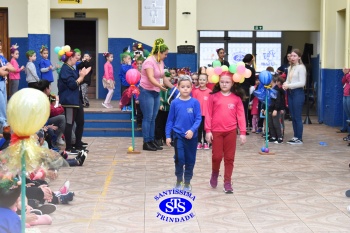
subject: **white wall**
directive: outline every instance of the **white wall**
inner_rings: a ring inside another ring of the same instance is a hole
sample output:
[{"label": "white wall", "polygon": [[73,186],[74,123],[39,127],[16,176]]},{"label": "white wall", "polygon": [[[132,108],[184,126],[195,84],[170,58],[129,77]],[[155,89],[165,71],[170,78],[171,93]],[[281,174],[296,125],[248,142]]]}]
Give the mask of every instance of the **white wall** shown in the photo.
[{"label": "white wall", "polygon": [[[169,0],[169,30],[138,30],[138,0],[130,0],[126,1],[122,0],[98,0],[98,5],[96,0],[83,0],[83,4],[58,4],[57,0],[51,0],[51,10],[54,11],[59,10],[64,13],[67,11],[72,13],[78,10],[86,12],[90,11],[93,12],[93,9],[104,9],[108,10],[108,16],[107,20],[108,22],[107,34],[109,38],[132,38],[152,46],[155,39],[160,37],[164,39],[171,52],[176,52],[176,20],[175,16],[176,8],[176,0]],[[108,51],[106,49],[101,51]]]},{"label": "white wall", "polygon": [[254,25],[262,25],[265,30],[285,30],[308,31],[319,31],[320,27],[320,0],[252,0],[248,1],[236,0],[199,0],[197,6],[197,30],[253,30]]},{"label": "white wall", "polygon": [[[61,18],[70,19],[74,19],[74,12],[81,11],[87,12],[86,13],[86,18],[95,19],[97,19],[97,29],[98,33],[97,40],[97,46],[98,44],[97,51],[98,53],[102,53],[106,51],[108,51],[108,25],[112,24],[113,26],[113,23],[109,22],[108,24],[108,13],[106,9],[88,10],[81,10],[68,9],[64,10],[52,10],[51,13],[51,18],[54,19],[63,19]],[[53,28],[50,30],[54,30]]]},{"label": "white wall", "polygon": [[27,1],[19,0],[0,0],[0,7],[7,8],[8,8],[8,13],[9,33],[9,37],[27,37],[28,35],[28,16]]}]

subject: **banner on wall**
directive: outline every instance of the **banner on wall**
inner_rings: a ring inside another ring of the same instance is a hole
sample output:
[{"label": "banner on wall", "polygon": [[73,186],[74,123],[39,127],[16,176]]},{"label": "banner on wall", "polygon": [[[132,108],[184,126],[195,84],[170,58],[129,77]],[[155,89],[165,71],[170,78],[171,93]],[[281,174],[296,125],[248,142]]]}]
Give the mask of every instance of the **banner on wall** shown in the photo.
[{"label": "banner on wall", "polygon": [[58,4],[82,4],[82,1],[84,0],[58,0]]}]

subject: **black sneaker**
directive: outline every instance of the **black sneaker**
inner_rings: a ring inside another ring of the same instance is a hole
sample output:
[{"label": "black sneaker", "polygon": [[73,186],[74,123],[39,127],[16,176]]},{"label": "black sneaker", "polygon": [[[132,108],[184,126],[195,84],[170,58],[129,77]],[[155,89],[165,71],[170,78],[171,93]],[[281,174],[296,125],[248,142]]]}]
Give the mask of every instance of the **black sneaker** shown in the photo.
[{"label": "black sneaker", "polygon": [[273,137],[272,136],[269,140],[269,142],[273,142],[277,141],[277,139]]},{"label": "black sneaker", "polygon": [[56,206],[53,204],[45,203],[47,204],[44,204],[39,207],[38,206],[38,211],[39,209],[42,213],[43,214],[49,214],[53,213],[56,209]]},{"label": "black sneaker", "polygon": [[163,150],[163,148],[155,141],[153,141],[149,143],[152,143],[157,150]]},{"label": "black sneaker", "polygon": [[87,157],[87,153],[84,151],[83,150],[79,158],[77,160],[77,158],[75,159],[79,162],[79,166],[82,166],[83,165],[85,160]]},{"label": "black sneaker", "polygon": [[34,209],[30,210],[30,213],[32,213],[36,215],[42,215],[43,214],[42,211],[41,211],[37,209]]},{"label": "black sneaker", "polygon": [[303,144],[303,141],[299,139],[295,140],[294,142],[290,142],[289,144],[294,145],[299,145]]},{"label": "black sneaker", "polygon": [[143,150],[150,151],[156,151],[157,150],[155,146],[150,142],[144,142],[143,146]]},{"label": "black sneaker", "polygon": [[283,138],[277,138],[279,139],[274,142],[274,143],[278,144],[282,144],[283,142]]},{"label": "black sneaker", "polygon": [[295,137],[294,137],[286,143],[290,144],[296,141],[297,140],[299,139]]}]

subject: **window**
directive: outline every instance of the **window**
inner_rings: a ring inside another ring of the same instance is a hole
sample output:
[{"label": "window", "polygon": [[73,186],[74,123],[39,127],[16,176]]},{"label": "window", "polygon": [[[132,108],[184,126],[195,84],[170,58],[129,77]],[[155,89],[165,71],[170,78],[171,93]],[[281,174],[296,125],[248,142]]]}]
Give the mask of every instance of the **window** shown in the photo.
[{"label": "window", "polygon": [[200,31],[200,37],[224,37],[224,31]]},{"label": "window", "polygon": [[252,38],[253,36],[253,32],[251,31],[229,31],[228,34],[229,37],[242,38]]},{"label": "window", "polygon": [[199,66],[207,66],[208,68],[208,64],[212,65],[212,62],[218,58],[216,51],[218,48],[222,48],[224,47],[224,43],[200,43],[200,53]]},{"label": "window", "polygon": [[281,43],[257,43],[256,46],[256,69],[258,72],[261,71],[266,70],[266,67],[270,66],[274,68],[275,72],[279,66],[280,68],[281,62]]},{"label": "window", "polygon": [[253,50],[253,46],[252,43],[229,43],[228,46],[228,62],[231,64],[235,64],[238,62],[242,61],[242,60],[246,54],[250,53],[251,54]]},{"label": "window", "polygon": [[273,32],[261,31],[257,31],[257,33],[256,37],[272,38],[280,38],[282,37],[282,33],[280,32]]}]

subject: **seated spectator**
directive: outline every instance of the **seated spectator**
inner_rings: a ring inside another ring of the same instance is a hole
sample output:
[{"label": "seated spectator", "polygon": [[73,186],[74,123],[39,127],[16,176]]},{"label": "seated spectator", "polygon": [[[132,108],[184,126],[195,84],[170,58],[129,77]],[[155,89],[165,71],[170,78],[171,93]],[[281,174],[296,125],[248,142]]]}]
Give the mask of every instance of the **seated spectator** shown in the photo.
[{"label": "seated spectator", "polygon": [[52,136],[52,129],[50,126],[48,130],[50,132],[49,133],[52,137],[52,145],[54,148],[57,144],[64,145],[64,141],[62,139],[63,132],[65,131],[66,119],[65,120],[64,110],[62,106],[56,104],[57,100],[57,96],[51,95],[51,89],[50,82],[46,80],[40,80],[37,85],[37,89],[41,91],[48,96],[48,97],[50,101],[50,116],[47,123],[48,126],[52,125],[57,126],[57,129],[53,129],[54,133]]}]

